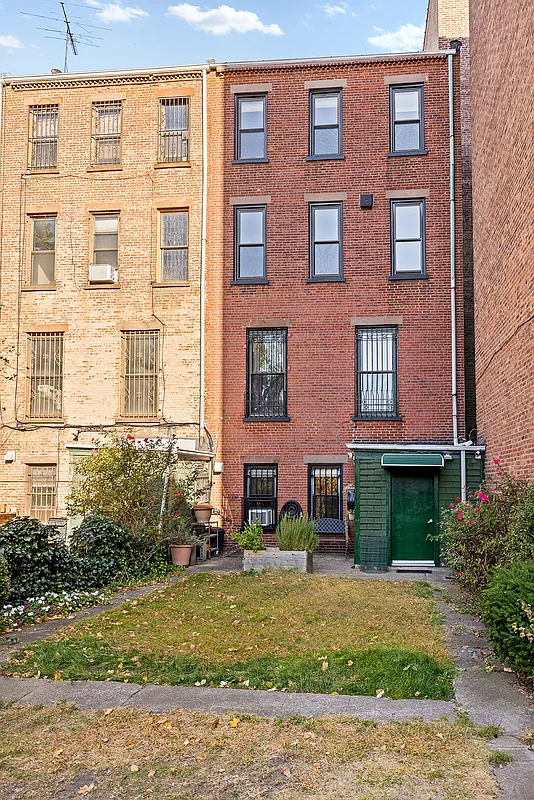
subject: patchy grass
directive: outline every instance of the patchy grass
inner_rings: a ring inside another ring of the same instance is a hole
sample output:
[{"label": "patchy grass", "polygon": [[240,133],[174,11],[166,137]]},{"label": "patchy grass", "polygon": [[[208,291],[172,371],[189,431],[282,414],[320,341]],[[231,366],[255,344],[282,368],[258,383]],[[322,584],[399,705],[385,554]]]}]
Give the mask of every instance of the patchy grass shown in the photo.
[{"label": "patchy grass", "polygon": [[495,750],[489,754],[488,759],[489,764],[493,766],[502,766],[510,763],[513,761],[512,757],[508,752],[499,750]]},{"label": "patchy grass", "polygon": [[3,733],[0,745],[0,793],[3,800],[54,800],[86,796],[92,800],[135,800],[152,797],[161,800],[196,800],[199,796],[211,800],[255,800],[261,798],[336,800],[340,797],[367,800],[488,800],[494,797],[495,783],[489,772],[487,746],[465,726],[445,722],[377,723],[334,716],[316,719],[266,720],[243,715],[217,717],[186,712],[158,715],[120,709],[96,712],[79,712],[73,706],[59,705],[52,709],[12,707],[0,709],[0,723]]},{"label": "patchy grass", "polygon": [[59,679],[91,679],[193,685],[229,685],[238,687],[373,695],[382,689],[391,699],[415,697],[445,699],[452,697],[452,668],[440,631],[435,605],[428,587],[420,584],[347,580],[338,578],[319,578],[292,573],[265,573],[261,575],[235,574],[221,576],[201,574],[66,629],[55,638],[35,644],[14,656],[4,670],[7,674],[44,676]]}]

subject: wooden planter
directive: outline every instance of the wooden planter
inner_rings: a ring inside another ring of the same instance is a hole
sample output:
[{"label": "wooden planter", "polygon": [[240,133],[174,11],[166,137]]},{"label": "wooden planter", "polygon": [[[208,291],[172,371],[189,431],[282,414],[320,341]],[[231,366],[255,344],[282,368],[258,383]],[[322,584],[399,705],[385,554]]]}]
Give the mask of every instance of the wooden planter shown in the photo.
[{"label": "wooden planter", "polygon": [[243,563],[243,571],[261,571],[268,568],[289,569],[296,569],[302,572],[309,573],[313,573],[313,553],[305,551],[283,551],[278,548],[270,547],[257,552],[250,550],[244,550]]}]

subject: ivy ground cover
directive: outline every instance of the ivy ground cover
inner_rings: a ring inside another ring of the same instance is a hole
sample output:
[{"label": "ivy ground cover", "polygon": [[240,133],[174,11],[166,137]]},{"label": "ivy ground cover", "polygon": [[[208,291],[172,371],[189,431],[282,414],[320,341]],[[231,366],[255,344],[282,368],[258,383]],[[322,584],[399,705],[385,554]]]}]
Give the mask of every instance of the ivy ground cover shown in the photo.
[{"label": "ivy ground cover", "polygon": [[2,669],[8,675],[49,677],[57,680],[88,679],[179,685],[216,686],[324,693],[377,695],[393,698],[449,699],[452,695],[452,668],[442,636],[431,590],[424,584],[359,580],[273,572],[260,574],[194,575],[179,583],[72,626],[53,638],[36,643],[15,655]]}]

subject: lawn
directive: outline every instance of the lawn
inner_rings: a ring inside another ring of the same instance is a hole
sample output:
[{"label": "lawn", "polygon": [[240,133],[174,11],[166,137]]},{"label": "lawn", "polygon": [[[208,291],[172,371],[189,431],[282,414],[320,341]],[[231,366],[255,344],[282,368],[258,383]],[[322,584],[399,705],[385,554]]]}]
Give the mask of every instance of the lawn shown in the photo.
[{"label": "lawn", "polygon": [[70,706],[60,704],[53,709],[12,707],[0,708],[0,795],[3,800],[54,800],[86,796],[91,800],[137,800],[155,797],[159,800],[195,800],[200,797],[210,800],[248,800],[266,798],[334,800],[338,798],[375,800],[488,800],[494,797],[495,783],[489,772],[488,747],[469,726],[444,722],[376,723],[348,718],[328,717],[311,720],[299,718],[283,721],[231,715],[212,716],[184,712],[160,715],[122,709],[83,713]]},{"label": "lawn", "polygon": [[294,573],[264,573],[258,574],[198,575],[70,627],[56,637],[31,646],[15,655],[3,669],[5,673],[20,676],[38,675],[58,679],[90,679],[169,684],[226,686],[280,690],[373,695],[381,691],[393,699],[415,697],[445,699],[452,697],[452,668],[441,633],[434,600],[427,585],[307,576]]}]

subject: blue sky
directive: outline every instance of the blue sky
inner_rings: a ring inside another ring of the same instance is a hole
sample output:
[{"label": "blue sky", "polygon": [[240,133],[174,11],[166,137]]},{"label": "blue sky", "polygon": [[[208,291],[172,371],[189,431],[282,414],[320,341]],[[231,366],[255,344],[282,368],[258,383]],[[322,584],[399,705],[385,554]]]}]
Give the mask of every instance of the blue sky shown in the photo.
[{"label": "blue sky", "polygon": [[[421,46],[427,0],[322,0],[264,1],[260,0],[208,0],[207,5],[175,0],[74,0],[65,4],[77,37],[94,35],[98,50],[81,41],[78,56],[69,55],[69,71],[101,70],[177,64],[203,63],[210,58],[223,61],[340,55],[418,50]],[[60,34],[38,28],[62,29],[61,23],[22,13],[60,18],[62,9],[56,0],[0,0],[0,72],[15,75],[45,73],[54,68],[63,68],[63,46],[61,41],[51,38]]]}]

